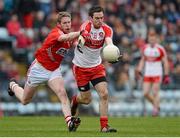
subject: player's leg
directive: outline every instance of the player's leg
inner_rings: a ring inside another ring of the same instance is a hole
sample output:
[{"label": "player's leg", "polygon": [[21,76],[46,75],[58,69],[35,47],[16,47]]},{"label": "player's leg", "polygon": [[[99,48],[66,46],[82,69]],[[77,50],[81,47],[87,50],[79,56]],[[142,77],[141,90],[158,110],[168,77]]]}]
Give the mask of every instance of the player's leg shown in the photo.
[{"label": "player's leg", "polygon": [[159,94],[160,86],[160,82],[156,82],[152,84],[152,89],[154,97],[154,103],[153,112],[153,116],[157,116],[159,114],[160,106],[160,98]]},{"label": "player's leg", "polygon": [[66,91],[64,87],[64,82],[62,78],[60,77],[58,77],[53,79],[49,81],[48,80],[48,85],[55,93],[61,102],[62,106],[62,110],[65,116],[70,116],[71,114],[70,109],[70,105],[67,95]]},{"label": "player's leg", "polygon": [[108,124],[108,95],[107,82],[103,80],[105,80],[105,77],[100,77],[102,78],[98,78],[92,81],[93,84],[96,90],[97,91],[100,98],[99,106],[100,118],[101,132],[117,132],[117,130],[113,128],[111,128]]},{"label": "player's leg", "polygon": [[91,96],[90,87],[89,80],[90,82],[90,77],[89,77],[91,74],[91,69],[86,68],[82,68],[74,65],[73,67],[73,71],[77,85],[80,92],[79,94],[73,96],[71,102],[71,111],[72,115],[73,115],[77,116],[78,114],[78,104],[89,104],[91,101]]},{"label": "player's leg", "polygon": [[150,94],[151,88],[151,82],[143,82],[143,94],[146,99],[153,105],[154,105],[154,99],[152,95]]},{"label": "player's leg", "polygon": [[48,81],[48,86],[54,91],[58,98],[61,102],[63,114],[64,114],[65,120],[68,126],[70,132],[71,131],[76,131],[77,128],[80,124],[80,119],[78,118],[72,117],[71,114],[70,108],[70,104],[66,91],[64,87],[64,82],[62,78],[63,77],[57,77],[55,78],[54,78]]},{"label": "player's leg", "polygon": [[96,92],[97,91],[100,98],[100,104],[99,102],[100,110],[100,116],[107,116],[108,112],[108,96],[107,83],[105,82],[101,82],[95,85]]},{"label": "player's leg", "polygon": [[37,85],[41,83],[46,80],[46,77],[43,77],[47,75],[47,71],[38,64],[36,60],[34,60],[31,65],[29,69],[28,68],[27,77],[26,83],[24,89],[18,85],[18,84],[15,79],[10,80],[8,91],[9,95],[11,96],[15,95],[20,101],[23,104],[28,104],[31,100],[35,92]]},{"label": "player's leg", "polygon": [[111,129],[109,125],[108,124],[108,97],[109,99],[108,95],[108,91],[106,77],[105,78],[106,74],[105,68],[103,64],[101,64],[97,66],[94,69],[94,71],[92,71],[92,75],[93,77],[91,78],[91,82],[99,95],[100,99],[99,104],[100,118],[101,132],[117,132],[117,130],[112,128]]},{"label": "player's leg", "polygon": [[86,90],[88,91],[80,91],[80,93],[78,94],[73,96],[71,102],[71,112],[73,116],[78,116],[78,105],[81,104],[89,104],[91,102],[92,98],[91,99],[91,94],[90,90]]},{"label": "player's leg", "polygon": [[35,92],[36,87],[30,86],[26,84],[23,90],[22,86],[21,88],[19,85],[15,80],[11,80],[13,81],[10,81],[8,90],[9,94],[11,93],[10,97],[11,96],[15,95],[23,105],[25,105],[29,103],[32,99],[33,96]]}]

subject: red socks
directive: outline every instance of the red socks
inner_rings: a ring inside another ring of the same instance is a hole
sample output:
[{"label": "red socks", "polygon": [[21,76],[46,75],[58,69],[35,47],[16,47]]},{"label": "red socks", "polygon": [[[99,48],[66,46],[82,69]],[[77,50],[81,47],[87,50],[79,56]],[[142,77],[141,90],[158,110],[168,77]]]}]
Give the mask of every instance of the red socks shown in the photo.
[{"label": "red socks", "polygon": [[101,129],[105,128],[103,127],[107,128],[108,124],[108,117],[106,116],[102,116],[104,117],[100,117],[100,121]]}]

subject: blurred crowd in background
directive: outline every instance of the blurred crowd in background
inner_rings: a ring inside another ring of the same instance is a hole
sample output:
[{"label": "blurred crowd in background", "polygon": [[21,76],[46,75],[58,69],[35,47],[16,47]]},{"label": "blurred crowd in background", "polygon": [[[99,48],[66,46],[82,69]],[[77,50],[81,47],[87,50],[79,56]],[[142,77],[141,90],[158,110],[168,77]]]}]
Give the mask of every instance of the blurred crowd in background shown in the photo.
[{"label": "blurred crowd in background", "polygon": [[[109,84],[110,94],[112,96],[116,93],[122,91],[126,93],[128,97],[133,97],[133,90],[140,89],[142,83],[135,79],[134,71],[141,55],[139,50],[144,43],[146,43],[147,33],[150,29],[155,30],[159,37],[159,43],[164,46],[168,54],[168,58],[170,66],[170,71],[171,83],[166,86],[162,86],[162,89],[180,89],[180,5],[180,0],[90,0],[92,1],[86,0],[0,0],[0,95],[6,95],[6,90],[9,78],[16,78],[21,85],[24,85],[26,77],[26,72],[28,67],[34,59],[34,53],[36,49],[40,47],[44,39],[52,28],[56,25],[57,13],[64,10],[69,11],[72,15],[72,31],[76,31],[80,28],[81,23],[88,19],[88,9],[94,5],[101,5],[105,10],[105,22],[112,27],[114,32],[113,37],[113,41],[116,46],[118,46],[123,53],[123,57],[121,61],[115,64],[110,64],[104,61],[107,71]],[[65,58],[62,66],[62,70],[67,90],[70,96],[77,92],[77,87],[73,77],[71,69],[73,54],[73,47]],[[49,94],[50,101],[57,101],[57,99]]]}]

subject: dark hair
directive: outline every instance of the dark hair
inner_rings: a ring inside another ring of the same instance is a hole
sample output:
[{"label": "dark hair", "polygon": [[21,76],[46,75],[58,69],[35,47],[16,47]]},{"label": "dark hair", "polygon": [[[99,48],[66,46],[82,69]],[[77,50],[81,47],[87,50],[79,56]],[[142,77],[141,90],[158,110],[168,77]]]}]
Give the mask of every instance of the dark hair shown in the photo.
[{"label": "dark hair", "polygon": [[104,9],[100,6],[94,6],[90,8],[89,11],[89,16],[93,17],[93,14],[96,12],[103,12],[104,14]]},{"label": "dark hair", "polygon": [[59,22],[60,23],[62,18],[64,17],[68,17],[71,18],[71,14],[67,12],[63,11],[64,12],[60,12],[58,13],[58,17],[57,22]]}]

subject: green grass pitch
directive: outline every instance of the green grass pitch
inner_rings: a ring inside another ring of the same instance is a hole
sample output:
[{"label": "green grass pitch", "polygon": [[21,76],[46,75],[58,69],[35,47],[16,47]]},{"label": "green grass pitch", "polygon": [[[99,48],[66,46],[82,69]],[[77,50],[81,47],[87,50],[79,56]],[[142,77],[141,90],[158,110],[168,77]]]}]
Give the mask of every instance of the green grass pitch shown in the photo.
[{"label": "green grass pitch", "polygon": [[81,124],[78,129],[77,132],[68,132],[63,117],[57,117],[51,116],[47,117],[35,116],[29,117],[31,116],[27,117],[4,117],[0,118],[0,137],[21,137],[19,136],[26,137],[128,137],[144,137],[155,136],[159,137],[164,136],[171,137],[176,136],[180,136],[180,117],[154,117],[156,118],[150,117],[110,117],[109,120],[109,124],[114,127],[118,129],[118,133],[103,133],[99,132],[99,117],[84,117],[86,116],[81,117]]}]

